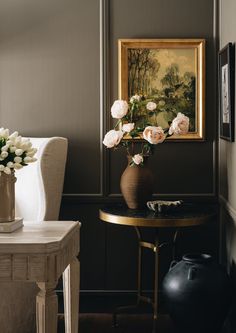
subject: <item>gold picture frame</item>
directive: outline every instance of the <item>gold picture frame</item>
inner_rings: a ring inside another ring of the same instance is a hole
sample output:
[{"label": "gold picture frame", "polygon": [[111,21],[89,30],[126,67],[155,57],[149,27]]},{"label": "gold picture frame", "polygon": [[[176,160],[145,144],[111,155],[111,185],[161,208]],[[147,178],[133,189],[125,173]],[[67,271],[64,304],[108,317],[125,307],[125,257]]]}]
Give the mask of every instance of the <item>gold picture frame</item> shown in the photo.
[{"label": "gold picture frame", "polygon": [[168,140],[195,140],[203,141],[205,138],[205,39],[118,39],[118,45],[119,75],[119,98],[129,101],[130,97],[136,94],[140,95],[147,100],[155,101],[158,106],[155,114],[147,111],[141,115],[142,121],[149,125],[156,125],[165,127],[180,111],[190,118],[190,127],[189,132],[185,135],[168,137]]}]

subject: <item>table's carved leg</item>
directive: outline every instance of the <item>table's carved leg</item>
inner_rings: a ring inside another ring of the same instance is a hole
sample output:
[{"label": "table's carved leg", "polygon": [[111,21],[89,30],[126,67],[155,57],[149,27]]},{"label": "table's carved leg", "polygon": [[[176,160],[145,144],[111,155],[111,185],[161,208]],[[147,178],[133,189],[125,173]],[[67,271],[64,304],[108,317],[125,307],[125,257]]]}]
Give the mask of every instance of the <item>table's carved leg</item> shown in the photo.
[{"label": "table's carved leg", "polygon": [[53,283],[47,283],[39,282],[37,284],[40,290],[36,298],[36,317],[37,333],[57,333],[57,321],[58,305],[58,301],[57,296],[55,290],[57,282]]},{"label": "table's carved leg", "polygon": [[64,302],[65,325],[65,333],[78,333],[78,327],[79,305],[79,293],[80,271],[80,263],[76,257],[67,267],[63,274],[63,280]]}]

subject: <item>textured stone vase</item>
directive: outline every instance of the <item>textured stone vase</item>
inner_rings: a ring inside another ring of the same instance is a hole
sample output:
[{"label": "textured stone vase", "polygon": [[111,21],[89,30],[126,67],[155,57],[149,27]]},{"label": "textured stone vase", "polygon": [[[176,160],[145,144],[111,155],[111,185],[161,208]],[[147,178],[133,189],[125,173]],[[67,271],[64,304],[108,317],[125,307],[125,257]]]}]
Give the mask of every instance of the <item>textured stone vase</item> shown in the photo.
[{"label": "textured stone vase", "polygon": [[0,178],[0,223],[3,222],[9,222],[14,221],[15,217],[15,186],[16,178],[14,172],[9,175],[8,175],[3,172],[2,171]]},{"label": "textured stone vase", "polygon": [[127,205],[131,209],[139,209],[146,207],[147,201],[151,200],[153,191],[153,175],[151,171],[148,167],[146,161],[144,161],[144,165],[136,165],[130,166],[131,159],[128,155],[128,164],[121,177],[120,184],[121,191]]}]

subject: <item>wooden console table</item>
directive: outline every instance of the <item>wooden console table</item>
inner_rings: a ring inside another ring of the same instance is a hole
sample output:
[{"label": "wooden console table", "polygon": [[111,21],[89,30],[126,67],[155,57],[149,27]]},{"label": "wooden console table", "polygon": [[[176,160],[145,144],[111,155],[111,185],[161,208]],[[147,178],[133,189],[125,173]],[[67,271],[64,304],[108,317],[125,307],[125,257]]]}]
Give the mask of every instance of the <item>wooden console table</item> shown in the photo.
[{"label": "wooden console table", "polygon": [[10,234],[0,234],[0,281],[17,281],[36,282],[40,290],[36,298],[36,319],[37,333],[57,333],[57,322],[58,302],[55,289],[59,278],[63,272],[64,294],[65,320],[66,333],[78,333],[79,291],[79,263],[77,256],[79,252],[80,226],[80,222],[65,221],[27,222],[24,222],[24,227]]},{"label": "wooden console table", "polygon": [[[117,326],[117,314],[124,312],[136,312],[141,302],[145,302],[151,304],[153,308],[153,333],[157,331],[158,301],[158,272],[160,249],[165,245],[171,244],[173,247],[173,260],[175,256],[175,246],[177,238],[178,230],[182,228],[198,226],[211,220],[217,213],[216,205],[186,204],[174,211],[165,213],[159,213],[151,211],[148,209],[138,210],[128,209],[127,207],[120,205],[114,205],[100,209],[99,216],[102,221],[115,224],[130,226],[134,227],[137,235],[138,244],[139,248],[138,253],[138,266],[137,289],[137,301],[136,305],[119,307],[115,311],[113,315],[113,326]],[[153,298],[146,297],[142,291],[142,248],[146,248],[153,251],[155,257],[154,284],[154,289]],[[165,242],[160,243],[159,238],[159,230],[165,228],[171,228],[173,235],[173,239],[171,243]],[[143,239],[142,234],[142,228],[151,228],[155,229],[155,238],[154,242],[148,242]]]}]

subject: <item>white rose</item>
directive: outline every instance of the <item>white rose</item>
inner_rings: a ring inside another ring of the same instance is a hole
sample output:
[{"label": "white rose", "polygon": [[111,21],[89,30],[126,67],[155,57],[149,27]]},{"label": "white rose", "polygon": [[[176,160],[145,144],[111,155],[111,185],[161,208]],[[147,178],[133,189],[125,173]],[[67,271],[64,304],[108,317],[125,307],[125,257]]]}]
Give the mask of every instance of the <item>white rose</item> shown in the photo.
[{"label": "white rose", "polygon": [[5,174],[11,174],[11,169],[9,167],[5,167],[3,171]]},{"label": "white rose", "polygon": [[157,108],[157,104],[153,102],[148,102],[146,106],[147,110],[152,111],[156,109]]},{"label": "white rose", "polygon": [[20,169],[24,167],[22,165],[18,163],[14,163],[14,169]]},{"label": "white rose", "polygon": [[189,118],[183,114],[179,112],[177,115],[177,117],[173,120],[171,125],[169,129],[169,134],[172,135],[172,134],[179,135],[187,134],[187,133],[189,129]]},{"label": "white rose", "polygon": [[134,129],[134,125],[136,124],[133,123],[126,123],[128,124],[124,124],[122,127],[122,131],[129,133],[130,132]]},{"label": "white rose", "polygon": [[103,143],[107,148],[111,148],[118,145],[120,142],[122,138],[124,133],[122,131],[110,130],[105,136],[103,142]]},{"label": "white rose", "polygon": [[132,159],[135,164],[138,165],[143,162],[143,156],[139,154],[137,154],[133,156]]},{"label": "white rose", "polygon": [[23,153],[23,149],[19,149],[19,148],[15,150],[15,154],[18,156],[21,156]]},{"label": "white rose", "polygon": [[139,102],[141,100],[141,96],[136,94],[130,98],[130,103]]},{"label": "white rose", "polygon": [[127,114],[128,110],[128,103],[126,101],[122,100],[116,100],[113,104],[111,108],[111,114],[113,118],[120,119],[124,117]]},{"label": "white rose", "polygon": [[8,152],[5,151],[1,152],[1,156],[0,154],[1,158],[5,159],[8,155]]},{"label": "white rose", "polygon": [[149,142],[149,143],[154,144],[162,143],[165,139],[165,134],[161,126],[157,127],[153,126],[148,126],[144,129],[143,134],[143,138]]}]

